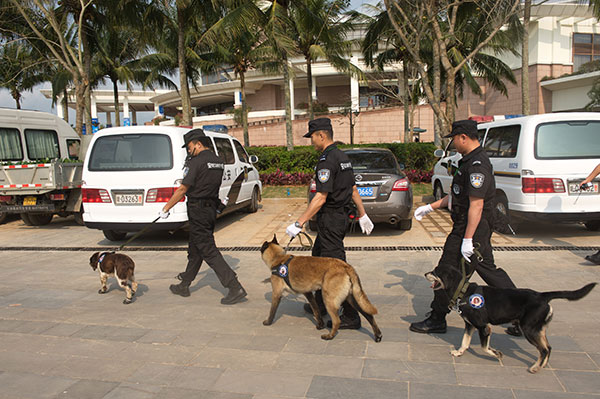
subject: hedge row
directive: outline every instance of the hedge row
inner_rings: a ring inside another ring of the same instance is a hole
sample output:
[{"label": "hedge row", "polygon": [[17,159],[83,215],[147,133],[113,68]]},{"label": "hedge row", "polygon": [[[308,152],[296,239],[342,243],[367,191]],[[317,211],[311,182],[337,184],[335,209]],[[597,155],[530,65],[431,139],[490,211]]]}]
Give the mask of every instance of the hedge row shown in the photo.
[{"label": "hedge row", "polygon": [[[257,166],[260,173],[274,173],[278,171],[286,173],[313,173],[319,154],[310,146],[298,146],[294,147],[293,151],[287,151],[286,147],[282,146],[275,147],[247,147],[247,150],[250,155],[256,155],[259,159]],[[395,154],[399,162],[404,164],[406,170],[431,171],[437,159],[434,157],[433,153],[436,148],[433,143],[412,143],[386,143],[372,144],[340,145],[339,148],[356,148],[373,147],[388,148]]]}]

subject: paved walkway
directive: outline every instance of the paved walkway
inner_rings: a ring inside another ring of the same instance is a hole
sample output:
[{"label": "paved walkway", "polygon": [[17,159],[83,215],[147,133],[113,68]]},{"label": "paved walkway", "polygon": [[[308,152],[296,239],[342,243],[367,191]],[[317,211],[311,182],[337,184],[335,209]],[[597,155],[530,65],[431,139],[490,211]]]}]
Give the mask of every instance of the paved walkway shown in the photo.
[{"label": "paved walkway", "polygon": [[[549,366],[533,376],[526,371],[538,353],[525,339],[504,335],[502,326],[493,327],[492,345],[505,353],[502,362],[491,358],[480,349],[478,337],[473,338],[473,348],[460,358],[453,358],[449,351],[460,344],[463,322],[455,313],[448,316],[449,332],[442,335],[424,335],[408,332],[408,323],[421,319],[433,295],[422,274],[436,266],[440,251],[348,251],[348,261],[357,268],[367,294],[380,311],[377,320],[383,332],[383,342],[374,343],[368,323],[359,331],[341,331],[333,341],[322,341],[312,319],[301,310],[305,299],[289,295],[283,299],[273,326],[262,326],[270,308],[270,284],[263,281],[270,276],[257,251],[225,251],[225,258],[235,270],[249,293],[247,302],[228,307],[218,303],[225,292],[211,270],[204,267],[192,287],[192,297],[183,298],[170,294],[168,287],[186,264],[186,251],[131,251],[140,288],[133,304],[123,305],[124,292],[117,288],[114,279],[109,280],[110,292],[98,296],[99,278],[87,264],[91,253],[79,251],[68,252],[53,250],[65,246],[111,245],[99,232],[78,227],[67,219],[42,228],[26,227],[19,220],[0,226],[0,390],[0,398],[250,398],[263,399],[308,398],[600,398],[600,288],[579,302],[552,301],[555,314],[547,335],[553,348]],[[517,285],[538,290],[576,289],[591,281],[600,281],[600,268],[582,260],[587,251],[544,251],[496,252],[497,264],[507,270]],[[219,222],[218,245],[255,246],[274,232],[282,234],[288,221],[294,219],[304,203],[289,201],[278,207],[269,201],[258,214],[226,217]],[[380,226],[373,238],[351,233],[347,245],[440,245],[417,221],[410,232],[400,232]],[[596,245],[596,236],[572,225],[565,234],[543,228],[542,238],[522,235],[509,238],[517,245],[557,245],[557,241],[577,245]],[[185,236],[154,235],[140,239],[136,246],[185,246]],[[24,246],[45,246],[50,250],[32,251],[6,251],[1,248],[18,244]]]}]

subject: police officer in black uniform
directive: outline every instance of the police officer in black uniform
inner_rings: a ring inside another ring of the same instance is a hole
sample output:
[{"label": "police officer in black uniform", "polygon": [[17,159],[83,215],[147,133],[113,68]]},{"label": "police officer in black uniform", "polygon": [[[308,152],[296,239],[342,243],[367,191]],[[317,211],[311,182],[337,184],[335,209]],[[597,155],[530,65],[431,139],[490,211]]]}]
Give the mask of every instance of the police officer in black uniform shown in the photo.
[{"label": "police officer in black uniform", "polygon": [[[293,238],[302,230],[302,226],[316,214],[317,218],[318,234],[312,250],[312,256],[332,257],[346,261],[345,251],[343,242],[349,222],[350,201],[354,202],[357,208],[360,226],[363,233],[370,234],[373,228],[373,224],[366,214],[363,204],[355,184],[353,169],[350,160],[346,154],[337,148],[333,141],[333,131],[330,120],[326,118],[319,118],[309,122],[309,131],[303,137],[311,138],[311,142],[315,149],[322,152],[317,165],[315,179],[317,192],[305,211],[297,220],[286,229],[286,233]],[[360,318],[358,313],[346,300],[342,306],[340,329],[360,329]],[[321,291],[317,291],[316,298],[322,315],[326,313],[322,298]],[[309,304],[305,304],[305,310],[313,314]]]},{"label": "police officer in black uniform", "polygon": [[203,260],[214,270],[222,285],[230,290],[220,303],[228,305],[240,302],[247,294],[239,282],[236,275],[226,262],[215,244],[213,233],[216,219],[217,208],[220,203],[218,196],[224,170],[223,161],[210,150],[211,142],[201,129],[194,129],[184,135],[185,146],[190,154],[182,183],[158,215],[162,218],[167,218],[171,208],[187,195],[187,209],[190,228],[190,234],[188,252],[188,263],[185,271],[177,276],[182,282],[170,286],[170,290],[175,294],[186,297],[190,295],[189,286],[198,273]]},{"label": "police officer in black uniform", "polygon": [[[474,249],[474,245],[478,244],[483,261],[476,263],[476,271],[488,285],[501,288],[517,288],[505,271],[495,266],[490,240],[492,232],[493,213],[495,205],[495,183],[492,166],[487,155],[478,141],[477,122],[469,120],[453,122],[451,133],[446,138],[453,137],[455,148],[464,156],[459,162],[459,167],[453,178],[450,194],[431,204],[419,207],[415,212],[415,219],[420,220],[424,216],[435,209],[447,207],[451,210],[453,228],[446,240],[438,267],[448,267],[460,269],[461,256],[470,262]],[[410,324],[410,331],[422,333],[446,333],[445,317],[448,312],[449,299],[443,290],[435,290],[430,315],[423,321]],[[520,335],[520,330],[517,324],[507,329],[508,334]]]}]

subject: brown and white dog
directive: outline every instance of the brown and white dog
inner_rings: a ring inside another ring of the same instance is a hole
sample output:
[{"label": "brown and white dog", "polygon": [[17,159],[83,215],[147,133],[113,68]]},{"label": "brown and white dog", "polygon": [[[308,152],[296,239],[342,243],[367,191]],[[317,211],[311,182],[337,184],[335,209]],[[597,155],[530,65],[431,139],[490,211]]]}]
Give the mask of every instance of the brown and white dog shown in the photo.
[{"label": "brown and white dog", "polygon": [[106,283],[108,277],[113,276],[117,279],[119,285],[125,289],[126,293],[126,298],[122,303],[127,304],[132,303],[132,298],[137,290],[138,283],[135,281],[134,272],[135,265],[132,259],[127,255],[111,252],[95,252],[90,259],[90,265],[94,271],[98,269],[102,288],[97,292],[100,294],[105,294],[108,290]]}]

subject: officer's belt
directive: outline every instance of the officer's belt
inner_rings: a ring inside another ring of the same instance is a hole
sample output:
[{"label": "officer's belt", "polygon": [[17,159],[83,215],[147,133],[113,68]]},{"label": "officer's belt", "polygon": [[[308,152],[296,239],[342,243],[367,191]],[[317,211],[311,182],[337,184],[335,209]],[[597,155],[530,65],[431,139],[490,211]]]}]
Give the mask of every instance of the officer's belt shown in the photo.
[{"label": "officer's belt", "polygon": [[[474,266],[467,275],[466,268],[466,259],[461,254],[461,262],[460,260],[462,278],[460,282],[457,287],[455,292],[450,300],[448,307],[450,310],[454,310],[458,308],[457,305],[460,301],[464,295],[467,290],[469,285],[469,281],[475,270]],[[477,248],[474,249],[474,255],[477,256],[477,261],[480,262],[484,259],[483,258]],[[479,244],[477,242],[476,245],[478,248]]]},{"label": "officer's belt", "polygon": [[271,271],[272,275],[275,275],[280,277],[284,279],[285,282],[291,290],[292,289],[290,281],[289,278],[289,265],[290,261],[295,257],[292,254],[285,262],[272,268]]},{"label": "officer's belt", "polygon": [[319,213],[347,213],[349,208],[346,204],[346,206],[329,206],[325,205],[320,209]]},{"label": "officer's belt", "polygon": [[188,202],[190,203],[194,203],[207,202],[209,201],[216,205],[219,200],[220,199],[213,197],[188,197]]}]

